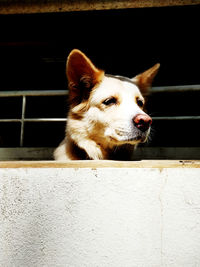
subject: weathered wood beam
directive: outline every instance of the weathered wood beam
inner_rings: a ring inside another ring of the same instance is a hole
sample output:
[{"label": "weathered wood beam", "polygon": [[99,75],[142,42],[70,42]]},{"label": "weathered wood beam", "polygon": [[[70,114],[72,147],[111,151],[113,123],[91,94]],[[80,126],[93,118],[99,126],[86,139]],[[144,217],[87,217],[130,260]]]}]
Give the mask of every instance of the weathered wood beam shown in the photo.
[{"label": "weathered wood beam", "polygon": [[131,8],[157,7],[172,6],[195,5],[200,4],[200,0],[125,0],[127,1],[121,0],[101,0],[103,1],[95,0],[88,0],[90,1],[82,0],[66,0],[62,1],[48,0],[33,0],[35,1],[29,0],[24,1],[16,0],[0,0],[0,14],[21,14],[38,13],[61,12],[83,11],[96,10],[122,9]]}]

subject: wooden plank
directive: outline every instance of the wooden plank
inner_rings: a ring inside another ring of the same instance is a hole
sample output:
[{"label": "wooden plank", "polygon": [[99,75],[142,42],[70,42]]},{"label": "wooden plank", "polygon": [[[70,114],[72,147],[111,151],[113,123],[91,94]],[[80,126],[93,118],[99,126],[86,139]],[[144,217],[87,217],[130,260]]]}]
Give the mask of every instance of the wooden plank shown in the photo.
[{"label": "wooden plank", "polygon": [[107,161],[102,160],[96,161],[91,160],[87,160],[85,161],[67,161],[63,162],[49,161],[14,161],[0,162],[0,168],[78,168],[76,169],[83,168],[88,168],[92,169],[101,168],[158,168],[161,172],[163,168],[200,168],[200,161],[188,161],[166,160],[155,160],[133,161],[113,161],[105,160]]},{"label": "wooden plank", "polygon": [[103,0],[105,1],[92,0],[88,1],[84,0],[67,0],[61,1],[47,0],[37,0],[33,1],[29,0],[24,1],[16,0],[10,0],[8,1],[4,0],[0,0],[0,14],[22,14],[35,13],[58,12],[64,12],[94,10],[102,10],[117,9],[134,8],[155,7],[172,6],[195,5],[200,4],[200,0],[164,0],[166,1],[160,0],[129,0],[125,1],[121,0]]}]

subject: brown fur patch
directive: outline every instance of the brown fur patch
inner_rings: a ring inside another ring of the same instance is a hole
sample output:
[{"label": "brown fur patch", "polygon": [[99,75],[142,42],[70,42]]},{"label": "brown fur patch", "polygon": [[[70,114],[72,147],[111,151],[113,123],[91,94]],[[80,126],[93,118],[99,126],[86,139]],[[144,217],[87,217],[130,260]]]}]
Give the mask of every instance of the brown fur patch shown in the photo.
[{"label": "brown fur patch", "polygon": [[160,64],[158,63],[151,68],[140,74],[133,78],[133,81],[136,82],[136,83],[140,90],[143,94],[147,94],[149,88],[151,87],[153,80],[155,77],[160,67]]},{"label": "brown fur patch", "polygon": [[88,107],[88,102],[84,101],[86,102],[83,102],[78,105],[73,107],[70,113],[70,115],[73,119],[77,119],[78,120],[82,118],[83,118],[84,113],[87,111]]},{"label": "brown fur patch", "polygon": [[69,94],[69,99],[70,105],[75,106],[88,99],[91,91],[94,86],[102,80],[104,73],[104,71],[97,69],[89,59],[80,51],[76,49],[74,49],[70,54],[67,61],[67,72],[66,70],[68,80]]}]

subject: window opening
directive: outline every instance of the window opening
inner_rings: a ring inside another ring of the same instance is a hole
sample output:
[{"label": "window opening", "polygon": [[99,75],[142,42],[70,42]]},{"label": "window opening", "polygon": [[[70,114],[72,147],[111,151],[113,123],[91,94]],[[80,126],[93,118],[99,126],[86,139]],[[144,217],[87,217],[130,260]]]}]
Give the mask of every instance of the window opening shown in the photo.
[{"label": "window opening", "polygon": [[47,122],[65,122],[67,118],[46,118],[42,117],[34,118],[30,118],[26,117],[27,99],[27,97],[39,97],[44,96],[42,97],[51,96],[64,96],[66,97],[68,93],[66,90],[53,90],[49,91],[43,90],[39,90],[41,91],[8,91],[0,92],[0,97],[9,98],[13,98],[20,97],[21,99],[21,117],[19,118],[0,118],[0,123],[19,123],[21,124],[20,129],[20,136],[19,145],[20,147],[24,147],[25,128],[25,124],[29,122],[31,123],[35,123],[42,122],[40,123]]},{"label": "window opening", "polygon": [[[18,124],[21,126],[17,128],[20,133],[16,135],[14,128],[11,125],[11,134],[15,136],[15,141],[18,137],[18,145],[13,146],[11,141],[11,147],[17,147],[21,148],[32,147],[48,147],[52,149],[61,142],[64,137],[64,132],[66,120],[66,112],[60,112],[60,116],[54,117],[48,117],[45,113],[46,105],[41,104],[43,110],[35,113],[41,115],[34,117],[34,108],[37,112],[38,104],[38,99],[42,97],[41,103],[45,98],[52,97],[54,99],[59,96],[57,104],[51,108],[56,109],[56,107],[64,105],[64,102],[67,108],[67,100],[68,90],[42,90],[38,91],[6,91],[0,92],[0,98],[4,98],[8,99],[13,98],[21,98],[21,115],[17,114],[16,118],[9,116],[4,118],[0,117],[0,124],[8,123],[12,125]],[[175,139],[174,144],[172,143],[173,135],[173,124],[178,128],[185,127],[185,125],[193,125],[196,121],[200,120],[200,114],[178,114],[168,115],[160,113],[157,116],[154,110],[151,115],[151,109],[150,111],[150,115],[152,116],[154,124],[157,128],[155,132],[160,131],[157,136],[153,136],[152,141],[146,144],[139,146],[135,153],[136,158],[157,158],[162,157],[170,158],[169,153],[173,157],[180,157],[181,153],[187,152],[187,157],[193,155],[194,158],[200,158],[200,153],[199,144],[195,145],[195,139],[190,141],[192,145],[189,146],[177,145],[177,140]],[[173,98],[173,94],[192,93],[200,93],[200,85],[188,85],[186,86],[176,86],[154,87],[152,89],[149,97],[153,99],[161,94],[168,94]],[[43,140],[47,137],[44,137],[48,132],[50,137],[55,143],[49,143],[45,144],[40,137],[42,134],[44,125],[49,124],[45,133],[44,133]],[[170,136],[170,131],[172,136],[170,140],[165,139],[165,137],[161,138],[163,133]],[[53,123],[62,123],[62,130],[56,126],[54,127]],[[35,145],[29,145],[30,143],[28,139],[36,139],[32,143]],[[55,134],[51,132],[52,127],[55,128]],[[35,124],[40,125],[38,128],[34,126]],[[191,132],[190,126],[186,128]],[[165,131],[169,124],[168,132]],[[30,101],[34,98],[34,102]],[[54,109],[51,114],[52,115],[54,113]],[[41,116],[43,112],[45,116]],[[153,101],[149,100],[150,104]],[[184,140],[181,141],[184,145]],[[183,137],[185,133],[182,133]],[[191,150],[189,154],[189,149]],[[170,103],[169,106],[171,108]]]}]

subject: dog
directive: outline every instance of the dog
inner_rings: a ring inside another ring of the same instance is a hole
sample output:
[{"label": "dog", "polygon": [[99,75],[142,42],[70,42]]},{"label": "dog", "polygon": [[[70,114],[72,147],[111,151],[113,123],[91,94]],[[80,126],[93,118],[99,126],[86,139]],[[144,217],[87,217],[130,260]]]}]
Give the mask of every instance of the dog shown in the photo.
[{"label": "dog", "polygon": [[144,107],[145,101],[142,94],[147,94],[148,90],[151,86],[152,82],[158,71],[160,64],[158,63],[151,68],[131,79],[119,76],[108,75],[102,70],[98,69],[84,53],[77,49],[73,49],[67,58],[66,71],[68,81],[69,95],[69,105],[70,107],[67,119],[66,135],[64,140],[54,152],[54,156],[55,160],[78,160],[89,159],[96,160],[115,159],[115,151],[121,151],[116,148],[124,148],[124,144],[133,147],[140,143],[145,142],[149,135],[152,122],[152,118],[144,112]]}]

